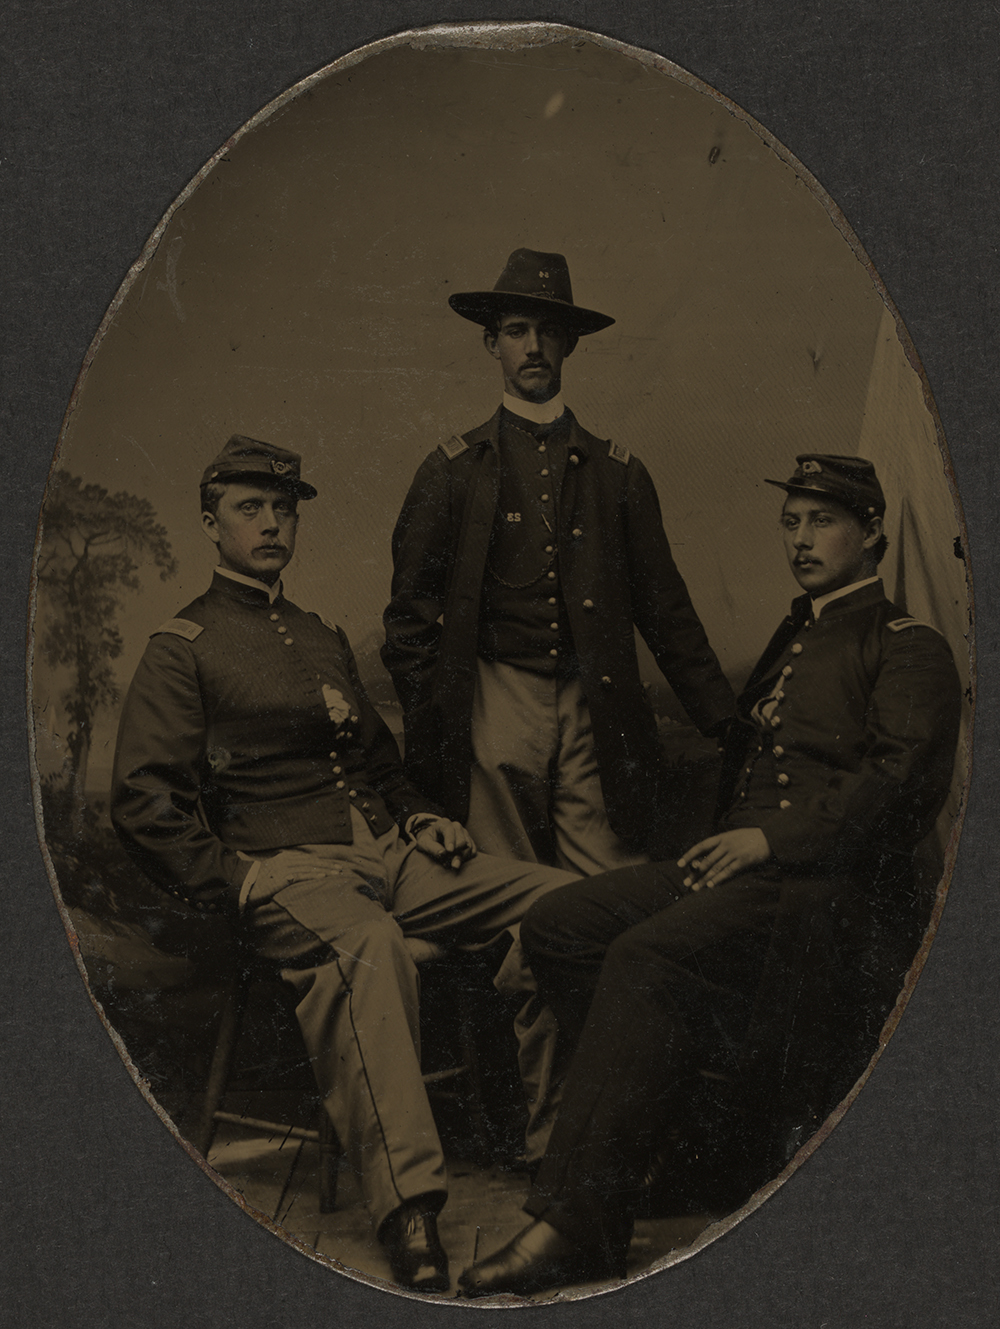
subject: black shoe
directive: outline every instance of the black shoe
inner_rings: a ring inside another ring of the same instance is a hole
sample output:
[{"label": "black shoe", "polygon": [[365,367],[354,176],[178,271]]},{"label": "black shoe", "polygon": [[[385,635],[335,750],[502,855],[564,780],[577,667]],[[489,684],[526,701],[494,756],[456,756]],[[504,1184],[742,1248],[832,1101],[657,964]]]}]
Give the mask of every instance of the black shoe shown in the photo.
[{"label": "black shoe", "polygon": [[465,1297],[480,1297],[502,1293],[525,1295],[566,1284],[610,1278],[615,1275],[604,1260],[580,1248],[547,1222],[536,1220],[498,1252],[464,1271],[459,1280],[459,1290]]},{"label": "black shoe", "polygon": [[402,1205],[385,1219],[379,1230],[379,1239],[386,1251],[395,1281],[401,1286],[425,1293],[446,1292],[450,1286],[448,1259],[438,1235],[435,1213],[427,1210],[425,1201],[418,1198]]}]

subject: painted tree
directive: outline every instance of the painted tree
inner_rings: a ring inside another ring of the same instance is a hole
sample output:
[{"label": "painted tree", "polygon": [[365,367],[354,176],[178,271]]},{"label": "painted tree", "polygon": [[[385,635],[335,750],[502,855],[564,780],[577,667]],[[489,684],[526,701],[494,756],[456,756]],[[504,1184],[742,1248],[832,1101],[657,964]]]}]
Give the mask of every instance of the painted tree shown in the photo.
[{"label": "painted tree", "polygon": [[114,494],[62,469],[52,475],[45,500],[37,579],[44,606],[35,621],[41,628],[37,649],[50,667],[69,669],[69,682],[59,699],[68,717],[67,745],[73,785],[73,821],[78,824],[83,812],[85,783],[95,717],[102,708],[115,705],[120,695],[112,663],[122,652],[123,643],[116,619],[123,593],[140,591],[139,569],[152,565],[164,581],[176,573],[176,564],[165,528],[157,523],[153,504],[124,491]]}]

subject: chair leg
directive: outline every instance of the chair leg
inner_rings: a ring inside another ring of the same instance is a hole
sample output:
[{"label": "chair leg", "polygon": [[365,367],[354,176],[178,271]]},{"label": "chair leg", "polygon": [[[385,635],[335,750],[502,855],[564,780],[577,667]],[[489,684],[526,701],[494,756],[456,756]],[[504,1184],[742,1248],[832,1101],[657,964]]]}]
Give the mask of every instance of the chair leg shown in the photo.
[{"label": "chair leg", "polygon": [[321,1104],[319,1130],[320,1212],[326,1214],[334,1212],[336,1207],[339,1161],[343,1151],[326,1107]]},{"label": "chair leg", "polygon": [[187,1135],[197,1151],[207,1158],[215,1131],[215,1115],[218,1110],[230,1075],[249,982],[248,977],[242,972],[229,986],[225,992],[222,1011],[206,1084],[199,1111],[192,1130]]}]

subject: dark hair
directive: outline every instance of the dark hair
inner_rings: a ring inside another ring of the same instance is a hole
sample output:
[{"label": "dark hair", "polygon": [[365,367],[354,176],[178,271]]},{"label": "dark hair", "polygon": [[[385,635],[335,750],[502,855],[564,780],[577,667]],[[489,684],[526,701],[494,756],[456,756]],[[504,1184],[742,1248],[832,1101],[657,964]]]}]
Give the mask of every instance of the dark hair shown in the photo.
[{"label": "dark hair", "polygon": [[218,483],[208,483],[200,486],[200,494],[201,512],[216,517],[219,503],[226,489],[226,485]]},{"label": "dark hair", "polygon": [[[488,321],[483,324],[483,334],[484,342],[489,338],[499,337],[501,320],[510,315],[522,315],[534,317],[539,313],[536,307],[526,306],[495,309],[488,316]],[[579,326],[573,318],[557,309],[550,312],[545,310],[545,316],[560,324],[570,342],[569,350],[574,349],[579,339]]]},{"label": "dark hair", "polygon": [[[862,513],[833,495],[823,494],[824,500],[852,516],[865,530],[873,517],[868,513]],[[876,565],[880,564],[889,548],[889,541],[883,530],[877,542],[868,552]],[[808,490],[796,490],[788,492],[788,496],[815,492]]]},{"label": "dark hair", "polygon": [[[230,481],[205,483],[200,486],[200,496],[201,512],[216,517],[219,503]],[[298,499],[293,493],[280,484],[275,484],[270,477],[262,472],[258,481],[256,476],[251,473],[238,478],[239,483],[258,486],[262,489],[276,488],[287,493],[297,510]]]}]

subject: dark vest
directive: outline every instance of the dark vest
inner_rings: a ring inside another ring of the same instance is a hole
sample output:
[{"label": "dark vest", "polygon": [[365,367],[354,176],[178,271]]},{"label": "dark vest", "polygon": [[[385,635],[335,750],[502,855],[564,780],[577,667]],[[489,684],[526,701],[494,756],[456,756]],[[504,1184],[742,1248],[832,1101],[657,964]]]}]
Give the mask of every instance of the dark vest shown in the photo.
[{"label": "dark vest", "polygon": [[478,654],[486,660],[503,662],[547,676],[574,677],[579,669],[562,592],[558,542],[558,499],[567,463],[568,416],[547,425],[538,425],[502,410],[498,450],[499,484],[497,510],[490,536],[479,623]]}]

